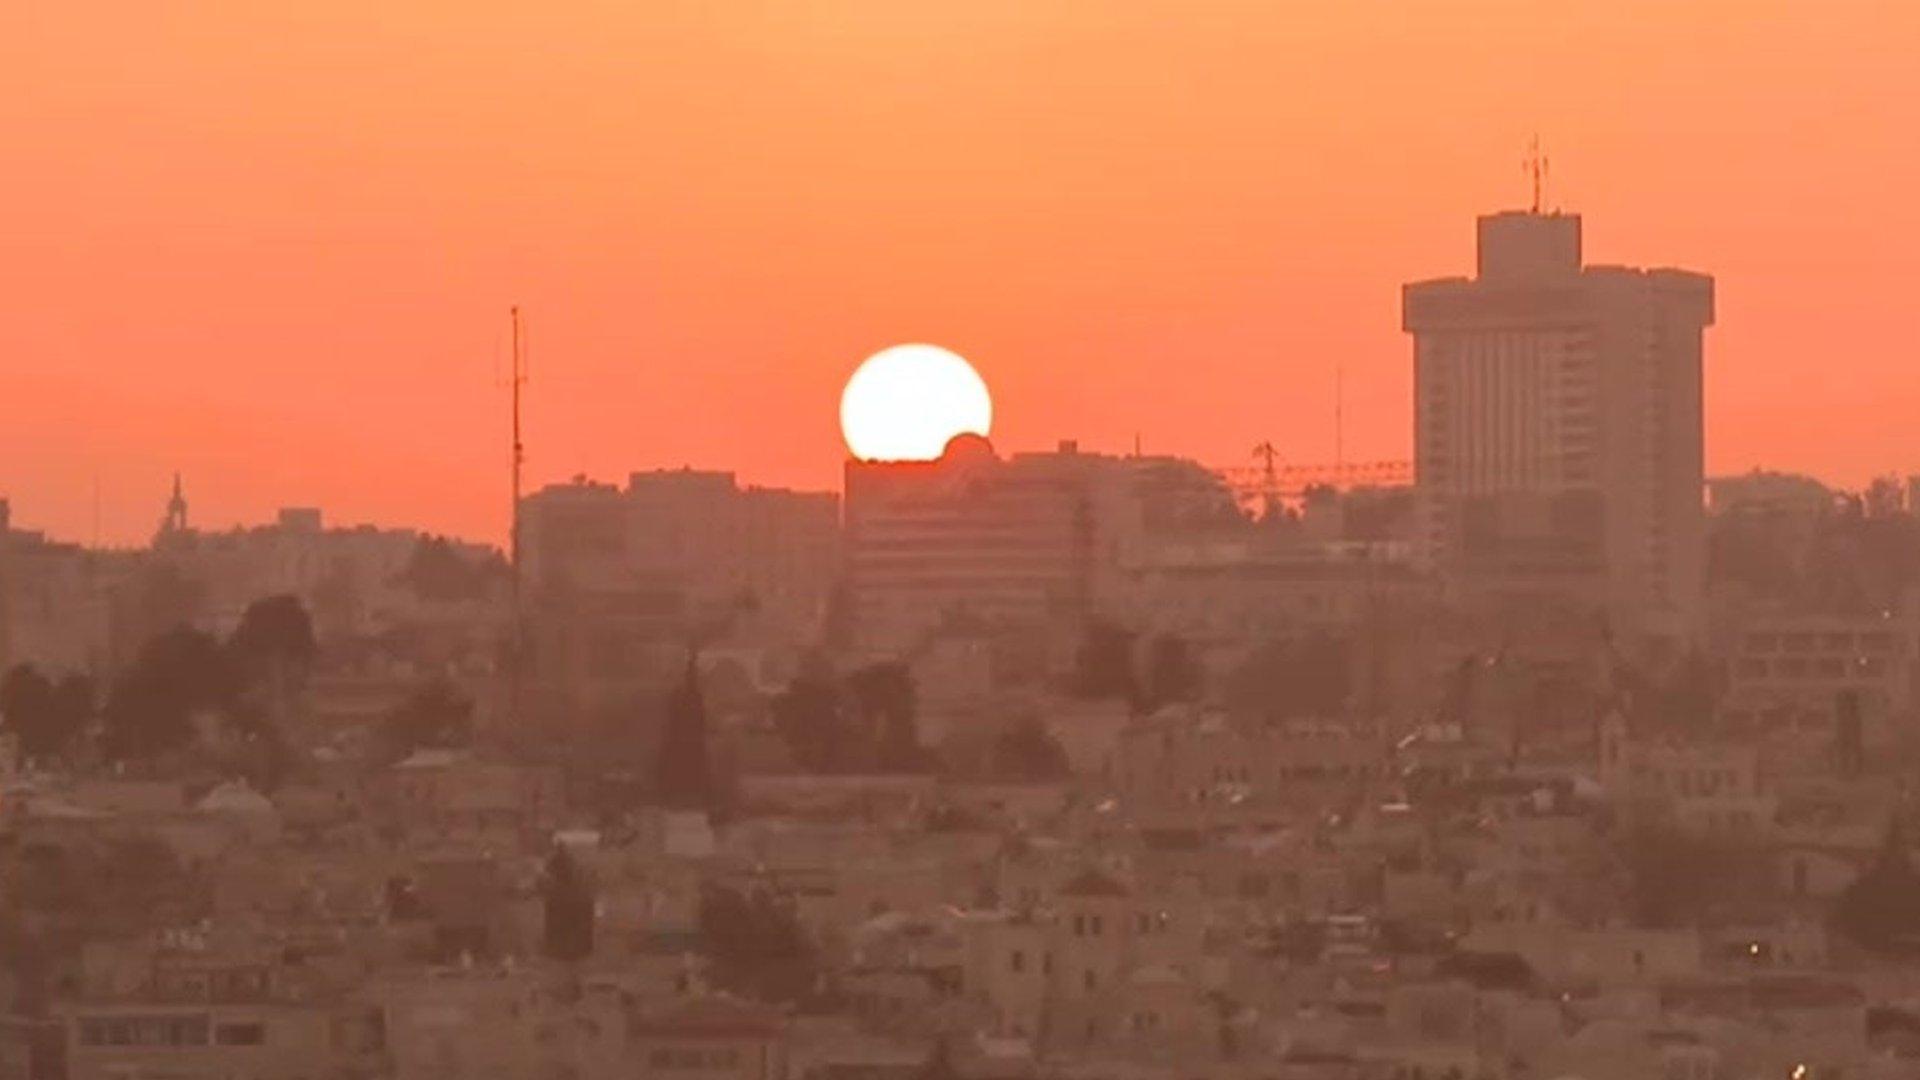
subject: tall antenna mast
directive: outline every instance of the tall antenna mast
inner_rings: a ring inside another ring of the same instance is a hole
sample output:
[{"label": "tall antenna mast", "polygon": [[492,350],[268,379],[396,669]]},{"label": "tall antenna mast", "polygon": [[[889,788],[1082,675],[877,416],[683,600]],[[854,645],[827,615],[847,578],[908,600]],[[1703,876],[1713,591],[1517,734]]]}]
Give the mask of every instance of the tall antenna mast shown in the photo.
[{"label": "tall antenna mast", "polygon": [[510,308],[511,334],[511,370],[510,375],[512,448],[511,471],[511,505],[509,555],[511,584],[509,657],[513,722],[517,724],[521,719],[522,700],[523,634],[521,538],[521,503],[524,456],[521,408],[523,387],[527,381],[520,310],[517,305]]},{"label": "tall antenna mast", "polygon": [[1543,208],[1545,183],[1548,175],[1548,159],[1541,150],[1539,138],[1536,134],[1530,141],[1528,154],[1523,163],[1523,168],[1531,178],[1532,192],[1531,213],[1540,214]]}]

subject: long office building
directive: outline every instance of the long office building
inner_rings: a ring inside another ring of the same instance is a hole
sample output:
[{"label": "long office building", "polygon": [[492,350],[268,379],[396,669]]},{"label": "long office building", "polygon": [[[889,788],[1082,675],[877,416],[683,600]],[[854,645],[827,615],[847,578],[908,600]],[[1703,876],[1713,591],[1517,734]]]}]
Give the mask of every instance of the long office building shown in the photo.
[{"label": "long office building", "polygon": [[936,461],[847,462],[845,528],[847,602],[857,645],[873,652],[907,652],[944,621],[961,618],[1004,627],[1078,624],[1093,607],[1127,527],[1126,459],[1082,453],[1066,442],[1055,452],[999,457],[983,438],[961,435]]},{"label": "long office building", "polygon": [[632,696],[633,691],[677,674],[688,642],[746,614],[766,635],[786,641],[809,641],[818,628],[838,573],[839,501],[834,494],[740,486],[731,472],[678,469],[632,473],[625,488],[584,480],[546,487],[525,497],[521,506],[521,542],[534,681],[578,707]]},{"label": "long office building", "polygon": [[1624,635],[1693,641],[1702,631],[1704,561],[1702,393],[1703,331],[1713,320],[1713,279],[1683,270],[1583,265],[1580,217],[1532,210],[1480,217],[1476,276],[1411,283],[1403,292],[1403,327],[1414,336],[1416,476],[1421,557],[1464,597],[1523,604],[1550,598],[1592,607]]}]

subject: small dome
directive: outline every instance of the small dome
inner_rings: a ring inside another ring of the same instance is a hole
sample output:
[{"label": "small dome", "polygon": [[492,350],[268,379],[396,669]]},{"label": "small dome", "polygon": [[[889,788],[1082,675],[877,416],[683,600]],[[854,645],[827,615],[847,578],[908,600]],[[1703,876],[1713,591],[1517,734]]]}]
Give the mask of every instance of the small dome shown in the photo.
[{"label": "small dome", "polygon": [[942,460],[952,462],[995,459],[996,455],[990,440],[980,434],[963,431],[952,436],[944,446],[941,456]]}]

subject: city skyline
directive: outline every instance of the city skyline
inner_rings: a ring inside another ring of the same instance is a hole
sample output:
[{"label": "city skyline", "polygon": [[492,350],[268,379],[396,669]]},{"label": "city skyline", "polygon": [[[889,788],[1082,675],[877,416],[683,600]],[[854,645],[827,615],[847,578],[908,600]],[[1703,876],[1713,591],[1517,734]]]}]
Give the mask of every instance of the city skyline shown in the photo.
[{"label": "city skyline", "polygon": [[17,4],[0,44],[0,820],[0,1080],[1913,1080],[1920,1075],[1920,470],[1908,311],[1920,279],[1920,4],[1870,0],[1124,0],[769,0],[195,4]]},{"label": "city skyline", "polygon": [[[831,488],[841,460],[832,402],[858,359],[897,341],[931,340],[968,356],[998,393],[1001,446],[1149,447],[1228,465],[1265,440],[1297,460],[1332,458],[1335,379],[1344,381],[1348,457],[1409,457],[1411,388],[1394,310],[1399,283],[1457,269],[1471,249],[1470,217],[1527,201],[1520,157],[1536,132],[1553,160],[1548,204],[1586,215],[1592,261],[1702,267],[1722,283],[1707,397],[1709,472],[1773,465],[1849,485],[1900,469],[1904,419],[1920,401],[1901,354],[1917,164],[1903,136],[1918,120],[1900,42],[1914,40],[1914,13],[1843,5],[1818,17],[1718,4],[1635,13],[1587,5],[1549,17],[1515,5],[1454,14],[1351,8],[1184,19],[1153,5],[1098,23],[1006,3],[895,11],[853,6],[835,18],[676,12],[644,25],[608,15],[396,14],[376,28],[349,11],[302,5],[217,23],[134,11],[97,25],[64,12],[37,12],[0,79],[22,166],[9,177],[9,419],[0,446],[18,518],[78,540],[92,537],[97,478],[103,540],[138,541],[175,468],[186,474],[205,522],[259,521],[284,502],[323,504],[340,520],[413,521],[438,533],[503,537],[504,309],[522,303],[533,333],[528,482],[688,463],[783,487]],[[1798,426],[1822,433],[1795,446],[1777,441]]]}]

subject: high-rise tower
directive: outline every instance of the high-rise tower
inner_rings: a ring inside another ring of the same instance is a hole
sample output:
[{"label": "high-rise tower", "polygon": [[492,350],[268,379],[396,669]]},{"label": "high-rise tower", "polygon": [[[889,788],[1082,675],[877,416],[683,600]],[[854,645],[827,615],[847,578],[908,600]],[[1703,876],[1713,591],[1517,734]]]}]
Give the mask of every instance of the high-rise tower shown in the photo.
[{"label": "high-rise tower", "polygon": [[1476,276],[1412,283],[1403,290],[1403,327],[1415,337],[1415,452],[1422,553],[1461,593],[1521,600],[1549,595],[1594,607],[1620,632],[1688,640],[1700,632],[1704,569],[1702,390],[1702,331],[1713,322],[1713,279],[1687,271],[1582,265],[1580,217],[1532,210],[1480,217]]}]

